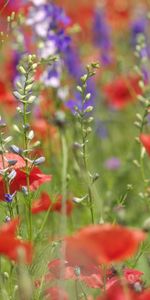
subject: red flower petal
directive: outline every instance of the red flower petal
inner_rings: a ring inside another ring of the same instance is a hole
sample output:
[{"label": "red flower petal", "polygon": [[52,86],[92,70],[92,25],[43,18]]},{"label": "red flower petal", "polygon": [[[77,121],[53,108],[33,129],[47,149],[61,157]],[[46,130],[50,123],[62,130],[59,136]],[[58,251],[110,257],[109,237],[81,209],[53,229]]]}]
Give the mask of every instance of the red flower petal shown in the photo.
[{"label": "red flower petal", "polygon": [[142,231],[138,230],[129,229],[118,225],[105,224],[103,225],[92,225],[85,228],[81,230],[72,236],[66,239],[66,259],[70,265],[75,266],[86,266],[90,264],[111,263],[115,261],[121,261],[126,259],[133,255],[136,251],[140,243],[145,239],[145,235]]},{"label": "red flower petal", "polygon": [[148,134],[141,134],[140,136],[140,140],[144,147],[147,153],[150,155],[150,135]]},{"label": "red flower petal", "polygon": [[[4,155],[5,164],[5,168],[7,168],[9,165],[7,161],[9,160],[13,160],[17,161],[15,165],[14,164],[13,169],[17,170],[16,169],[24,168],[25,166],[25,162],[23,158],[16,154],[10,153],[8,153]],[[3,166],[1,154],[0,156],[0,169],[3,169]]]},{"label": "red flower petal", "polygon": [[[59,195],[55,203],[52,203],[48,194],[46,193],[42,193],[40,198],[37,201],[33,202],[32,207],[32,213],[34,214],[39,213],[43,211],[47,211],[50,207],[51,205],[51,211],[61,213],[62,207],[62,195]],[[69,199],[67,200],[66,201],[66,214],[69,216],[72,212],[73,206],[73,202]]]},{"label": "red flower petal", "polygon": [[138,300],[149,300],[150,298],[150,289],[145,290],[139,297]]},{"label": "red flower petal", "polygon": [[10,235],[14,236],[17,230],[18,225],[19,227],[20,219],[18,217],[14,219],[7,223],[3,225],[2,226],[0,229],[0,234],[3,234]]},{"label": "red flower petal", "polygon": [[[103,285],[102,280],[102,278],[100,268],[94,266],[90,266],[90,267],[88,270],[88,272],[80,270],[80,274],[78,277],[77,275],[74,268],[67,265],[67,262],[66,262],[62,265],[65,266],[64,271],[64,275],[63,279],[67,280],[68,279],[76,280],[78,279],[84,282],[88,287],[93,288],[99,288]],[[48,281],[58,279],[60,278],[61,272],[62,264],[60,259],[55,259],[57,260],[54,260],[48,264],[49,273],[47,274],[46,279]]]},{"label": "red flower petal", "polygon": [[61,298],[63,300],[69,300],[69,298],[67,294],[64,290],[59,287],[52,287],[46,290],[46,299],[53,300],[59,300]]},{"label": "red flower petal", "polygon": [[[30,190],[33,191],[39,188],[40,185],[51,180],[52,176],[51,175],[47,175],[41,172],[39,168],[35,167],[31,170],[29,178],[30,186]],[[15,178],[12,181],[10,185],[10,193],[12,194],[16,191],[20,191],[23,186],[27,186],[26,174],[25,171],[17,169]],[[5,189],[5,185],[2,177],[0,177],[0,199],[3,200],[4,200]]]},{"label": "red flower petal", "polygon": [[33,202],[31,210],[32,212],[32,214],[41,213],[39,212],[47,211],[50,207],[52,204],[52,203],[48,194],[44,192],[43,192],[40,197],[39,199],[34,202]]},{"label": "red flower petal", "polygon": [[89,287],[92,288],[99,288],[103,286],[103,282],[102,279],[101,274],[92,274],[89,276],[84,275],[80,274],[82,275],[78,278],[81,280]]},{"label": "red flower petal", "polygon": [[[2,227],[0,229],[0,255],[2,255],[6,256],[10,259],[15,261],[19,261],[21,257],[22,259],[23,257],[23,262],[30,263],[31,263],[32,257],[32,247],[31,243],[16,238],[15,236],[18,225],[19,227],[20,219],[17,217],[9,222],[9,223],[2,225]],[[23,251],[23,256],[22,258],[19,254],[19,250]]]},{"label": "red flower petal", "polygon": [[25,241],[20,240],[15,238],[11,235],[1,234],[0,232],[0,254],[6,256],[10,259],[15,261],[19,261],[19,249],[24,251],[24,262],[29,263],[31,263],[32,257],[32,247],[30,243]]},{"label": "red flower petal", "polygon": [[108,104],[117,109],[121,109],[131,102],[135,101],[136,99],[136,94],[140,94],[141,92],[141,91],[138,85],[138,78],[130,78],[120,77],[111,82],[104,87],[104,92],[106,95]]},{"label": "red flower petal", "polygon": [[[59,195],[56,202],[52,204],[52,209],[50,210],[55,211],[61,213],[62,207],[62,195]],[[67,200],[66,201],[66,213],[68,216],[72,213],[73,207],[73,201],[69,199]]]},{"label": "red flower petal", "polygon": [[138,294],[137,294],[126,286],[125,284],[124,286],[118,281],[112,285],[107,291],[105,294],[95,299],[100,300],[138,300],[139,298]]},{"label": "red flower petal", "polygon": [[141,281],[141,277],[144,273],[140,271],[135,269],[131,269],[125,268],[123,274],[124,272],[124,276],[127,281],[129,284],[133,284],[137,282],[140,282]]}]

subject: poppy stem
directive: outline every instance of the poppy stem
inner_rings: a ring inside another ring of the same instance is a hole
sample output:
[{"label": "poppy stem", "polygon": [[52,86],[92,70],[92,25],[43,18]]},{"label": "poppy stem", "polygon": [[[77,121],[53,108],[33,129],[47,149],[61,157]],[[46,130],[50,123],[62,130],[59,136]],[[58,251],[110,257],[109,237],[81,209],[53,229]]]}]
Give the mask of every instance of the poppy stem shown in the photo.
[{"label": "poppy stem", "polygon": [[[65,135],[63,129],[60,132],[61,143],[62,149],[62,178],[61,176],[62,182],[62,204],[61,211],[60,230],[60,236],[64,237],[65,235],[67,225],[66,212],[66,208],[67,190],[67,176],[68,158],[68,153],[66,140]],[[60,252],[61,265],[60,268],[60,287],[63,287],[63,280],[65,272],[65,256],[66,248],[65,241],[63,241],[63,244],[61,249]],[[63,298],[60,292],[59,296],[59,300],[62,300]]]},{"label": "poppy stem", "polygon": [[86,294],[85,290],[84,290],[81,282],[79,281],[77,282],[80,284],[81,290],[83,294],[85,300],[88,300],[87,294]]},{"label": "poppy stem", "polygon": [[61,235],[65,236],[64,235],[66,230],[66,208],[67,190],[67,176],[68,158],[68,152],[66,140],[65,135],[62,129],[61,131],[61,136],[62,154],[62,201],[61,218]]},{"label": "poppy stem", "polygon": [[51,210],[51,206],[50,206],[45,216],[43,221],[37,234],[34,240],[35,243],[38,239],[41,233],[42,233],[47,221]]},{"label": "poppy stem", "polygon": [[79,300],[80,299],[78,293],[78,280],[75,280],[75,290],[76,300]]}]

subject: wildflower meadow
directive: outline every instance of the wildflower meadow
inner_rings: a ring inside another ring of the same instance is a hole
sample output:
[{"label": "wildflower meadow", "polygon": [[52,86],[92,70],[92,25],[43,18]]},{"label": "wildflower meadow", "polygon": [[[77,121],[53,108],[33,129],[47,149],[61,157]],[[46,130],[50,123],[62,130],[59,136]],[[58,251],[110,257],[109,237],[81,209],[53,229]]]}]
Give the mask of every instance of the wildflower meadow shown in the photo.
[{"label": "wildflower meadow", "polygon": [[0,300],[150,300],[150,0],[9,0],[0,0]]}]

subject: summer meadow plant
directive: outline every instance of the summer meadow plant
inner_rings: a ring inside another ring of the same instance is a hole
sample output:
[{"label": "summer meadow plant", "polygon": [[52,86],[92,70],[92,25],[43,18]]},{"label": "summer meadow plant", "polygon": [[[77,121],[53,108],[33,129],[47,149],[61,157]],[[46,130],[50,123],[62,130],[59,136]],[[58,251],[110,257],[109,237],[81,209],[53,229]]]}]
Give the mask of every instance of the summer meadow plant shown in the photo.
[{"label": "summer meadow plant", "polygon": [[68,1],[30,0],[15,2],[11,0],[0,3],[0,64],[1,68],[0,81],[0,253],[0,299],[37,300],[49,299],[54,300],[133,300],[147,300],[150,296],[150,246],[149,241],[150,219],[150,187],[149,170],[150,141],[149,62],[150,57],[149,8],[148,1],[109,0],[105,1]]}]

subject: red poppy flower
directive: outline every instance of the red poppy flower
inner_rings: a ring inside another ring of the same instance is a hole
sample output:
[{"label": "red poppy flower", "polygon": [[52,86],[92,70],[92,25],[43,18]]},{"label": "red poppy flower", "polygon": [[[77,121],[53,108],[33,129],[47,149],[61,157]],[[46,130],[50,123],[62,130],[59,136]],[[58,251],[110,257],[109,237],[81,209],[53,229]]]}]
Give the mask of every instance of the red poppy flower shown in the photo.
[{"label": "red poppy flower", "polygon": [[[30,190],[33,191],[39,188],[40,185],[47,182],[51,180],[52,176],[50,175],[45,174],[41,172],[41,171],[38,167],[34,167],[31,171],[29,176]],[[13,193],[16,191],[20,190],[22,186],[26,186],[26,175],[25,171],[21,170],[18,169],[17,172],[16,176],[12,182],[10,186],[10,190],[12,194]]]},{"label": "red poppy flower", "polygon": [[[57,198],[56,202],[52,203],[52,202],[48,194],[44,192],[40,195],[42,196],[32,204],[32,213],[34,214],[39,213],[45,211],[46,211],[51,207],[50,211],[61,213],[62,207],[62,195],[59,195]],[[68,215],[69,216],[72,212],[73,206],[73,202],[69,199],[67,200],[66,201],[66,215]]]},{"label": "red poppy flower", "polygon": [[108,264],[116,261],[121,261],[131,257],[136,251],[140,243],[145,239],[145,235],[142,231],[138,230],[125,228],[118,225],[105,224],[103,225],[92,225],[82,229],[71,237],[66,238],[65,248],[66,254],[66,259],[70,265],[75,266],[87,266],[90,264],[99,264],[103,263]]},{"label": "red poppy flower", "polygon": [[10,235],[14,236],[20,223],[20,219],[18,217],[14,219],[7,223],[3,224],[1,228],[0,229],[0,234],[5,234],[10,236]]},{"label": "red poppy flower", "polygon": [[141,277],[144,273],[140,271],[135,269],[131,269],[125,268],[123,272],[125,278],[129,284],[133,284],[137,282],[141,282],[141,280],[142,282]]},{"label": "red poppy flower", "polygon": [[[4,167],[7,168],[9,165],[9,161],[15,161],[17,162],[13,165],[13,169],[17,170],[18,169],[24,168],[25,166],[25,162],[23,158],[16,154],[12,153],[8,153],[4,155],[4,159],[5,165]],[[2,157],[0,154],[0,169],[3,169],[3,167]]]},{"label": "red poppy flower", "polygon": [[127,105],[132,102],[136,100],[136,96],[137,94],[141,94],[141,90],[138,84],[138,78],[126,78],[122,76],[116,79],[104,87],[104,92],[106,95],[108,104],[113,107],[117,109],[122,109]]},{"label": "red poppy flower", "polygon": [[39,213],[43,211],[47,211],[49,209],[52,204],[52,203],[48,194],[44,192],[43,192],[40,197],[39,199],[34,202],[33,201],[32,208],[32,214],[34,214]]},{"label": "red poppy flower", "polygon": [[[92,265],[87,269],[77,269],[68,265],[67,262],[64,262],[64,270],[63,279],[66,280],[70,279],[75,280],[79,280],[84,282],[88,287],[93,288],[99,288],[103,286],[102,275],[100,268],[95,266],[96,265]],[[57,260],[54,260],[48,264],[49,273],[46,276],[46,281],[52,281],[50,280],[60,279],[62,264],[60,259],[55,259]]]},{"label": "red poppy flower", "polygon": [[[103,286],[103,284],[101,272],[100,268],[93,265],[92,267],[92,264],[88,270],[78,269],[80,270],[78,270],[70,266],[68,266],[67,262],[64,262],[63,265],[63,280],[79,280],[83,282],[90,288],[99,288]],[[48,267],[49,271],[45,276],[45,281],[46,283],[50,283],[53,281],[61,279],[62,274],[61,270],[62,266],[62,263],[60,259],[56,259],[52,261],[48,264]],[[36,280],[35,283],[36,288],[39,288],[41,283],[41,280]]]},{"label": "red poppy flower", "polygon": [[32,124],[32,127],[37,137],[38,138],[42,140],[44,140],[46,138],[53,137],[56,133],[56,128],[53,126],[49,124],[48,123],[47,121],[41,118],[42,119],[39,119]]},{"label": "red poppy flower", "polygon": [[126,283],[125,282],[123,286],[123,282],[119,283],[121,282],[118,281],[108,289],[105,294],[95,299],[98,300],[138,300],[139,295],[135,292],[127,287]]},{"label": "red poppy flower", "polygon": [[145,149],[149,156],[150,154],[150,135],[148,134],[141,134],[140,136],[140,140]]},{"label": "red poppy flower", "polygon": [[15,234],[16,234],[17,227],[19,226],[19,218],[15,218],[17,219],[14,219],[8,223],[3,225],[0,229],[0,255],[3,255],[14,261],[19,261],[20,259],[19,251],[23,251],[23,258],[24,262],[29,263],[31,263],[32,259],[32,246],[29,242],[21,240],[16,238]]},{"label": "red poppy flower", "polygon": [[109,23],[116,29],[121,30],[127,27],[129,23],[131,15],[132,4],[131,1],[127,0],[121,0],[123,1],[117,0],[106,0],[106,4],[105,2],[106,8],[106,15]]},{"label": "red poppy flower", "polygon": [[23,251],[23,261],[27,263],[31,263],[32,259],[32,247],[30,243],[29,242],[20,240],[16,238],[11,235],[8,235],[0,234],[0,254],[6,256],[10,259],[15,261],[19,261],[20,259],[19,250],[22,251]]},{"label": "red poppy flower", "polygon": [[57,2],[63,7],[69,16],[71,20],[72,24],[79,24],[84,31],[87,32],[88,29],[89,31],[89,26],[91,23],[91,22],[93,15],[94,10],[94,6],[96,2],[95,0],[91,1],[88,0],[84,1],[76,1],[76,9],[74,9],[74,3],[69,0],[64,0],[63,2],[59,0]]},{"label": "red poppy flower", "polygon": [[[62,195],[59,195],[56,202],[52,204],[52,209],[50,210],[61,213],[62,207]],[[72,213],[73,207],[73,201],[69,199],[67,200],[66,201],[66,213],[68,216]]]},{"label": "red poppy flower", "polygon": [[[26,178],[26,174],[24,170],[25,164],[24,160],[18,155],[17,154],[9,153],[5,155],[5,168],[8,167],[8,161],[17,161],[13,168],[16,172],[16,174],[15,178],[11,181],[10,186],[10,193],[12,194],[16,191],[22,190],[21,189],[22,187],[27,185]],[[33,167],[30,173],[29,178],[30,186],[30,190],[33,191],[37,189],[40,185],[51,180],[52,176],[50,175],[43,174],[39,168],[37,167]],[[0,199],[3,200],[4,200],[4,194],[6,193],[5,184],[5,183],[2,176],[0,176]],[[2,159],[0,156],[0,169],[3,169],[3,166]]]},{"label": "red poppy flower", "polygon": [[[122,277],[121,281],[122,280],[129,286],[134,288],[134,284],[137,283],[142,284],[142,280],[141,277],[144,273],[140,271],[135,269],[131,269],[125,268],[123,271]],[[113,285],[119,283],[120,281],[120,277],[117,276],[117,272],[116,274],[112,272],[113,273],[109,275],[109,271],[108,269],[108,274],[106,280],[106,287],[105,285],[106,290],[110,289]],[[111,268],[110,271],[111,273]]]},{"label": "red poppy flower", "polygon": [[7,88],[5,83],[2,81],[0,81],[0,105],[5,106],[3,107],[8,106],[10,109],[10,107],[14,108],[18,105],[17,104],[16,100],[11,91]]},{"label": "red poppy flower", "polygon": [[138,299],[139,300],[149,300],[150,298],[150,289],[146,289],[148,290],[143,291],[140,295]]},{"label": "red poppy flower", "polygon": [[68,294],[65,292],[67,291],[65,291],[59,287],[52,287],[48,289],[47,289],[45,293],[46,295],[46,299],[53,300],[58,300],[60,299],[65,300],[69,300]]},{"label": "red poppy flower", "polygon": [[22,9],[28,5],[25,6],[22,0],[19,1],[9,0],[6,6],[6,1],[2,0],[0,3],[0,11],[2,11],[2,16],[10,16],[12,12],[17,12],[21,9]]}]

